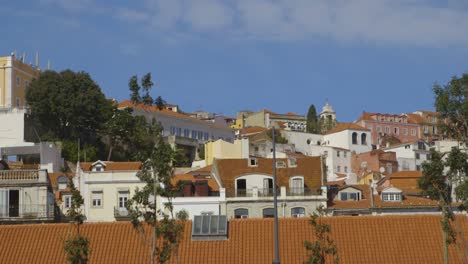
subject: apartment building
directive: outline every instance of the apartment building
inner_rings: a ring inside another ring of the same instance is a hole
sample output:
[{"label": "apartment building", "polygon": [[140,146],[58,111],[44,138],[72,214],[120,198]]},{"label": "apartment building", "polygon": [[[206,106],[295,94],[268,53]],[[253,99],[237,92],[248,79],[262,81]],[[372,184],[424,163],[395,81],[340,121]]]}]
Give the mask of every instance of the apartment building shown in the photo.
[{"label": "apartment building", "polygon": [[221,188],[225,188],[226,193],[225,212],[220,212],[230,218],[264,218],[273,217],[274,213],[273,204],[273,189],[277,188],[278,200],[278,217],[304,217],[315,211],[318,205],[326,205],[326,189],[323,185],[323,163],[321,157],[306,157],[294,158],[277,158],[277,186],[273,186],[273,159],[264,158],[232,159],[215,160],[212,169],[212,175]]},{"label": "apartment building", "polygon": [[19,59],[13,54],[9,56],[0,57],[0,108],[24,108],[26,105],[25,94],[25,90],[34,78],[37,78],[41,72],[37,66],[32,66],[25,63],[24,58]]}]

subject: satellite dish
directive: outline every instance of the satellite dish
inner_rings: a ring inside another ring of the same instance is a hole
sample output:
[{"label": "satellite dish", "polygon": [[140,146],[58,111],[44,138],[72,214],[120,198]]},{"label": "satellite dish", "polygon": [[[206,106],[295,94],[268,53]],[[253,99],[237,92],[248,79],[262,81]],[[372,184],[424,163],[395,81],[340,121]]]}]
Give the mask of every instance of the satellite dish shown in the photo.
[{"label": "satellite dish", "polygon": [[379,171],[381,172],[379,173],[384,173],[385,172],[385,168],[384,167],[380,167]]}]

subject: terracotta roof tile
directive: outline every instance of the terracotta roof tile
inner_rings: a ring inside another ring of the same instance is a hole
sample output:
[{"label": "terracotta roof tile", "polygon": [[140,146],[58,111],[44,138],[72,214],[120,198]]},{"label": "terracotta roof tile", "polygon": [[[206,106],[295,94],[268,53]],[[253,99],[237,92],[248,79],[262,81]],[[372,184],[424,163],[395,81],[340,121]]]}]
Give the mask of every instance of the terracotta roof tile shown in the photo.
[{"label": "terracotta roof tile", "polygon": [[[240,176],[255,173],[270,175],[272,175],[273,163],[273,159],[261,158],[257,158],[257,166],[248,166],[249,159],[220,159],[215,161],[214,166],[216,166],[215,171],[218,171],[222,186],[226,188],[226,192],[235,192],[235,179]],[[304,186],[314,191],[321,187],[322,166],[320,157],[305,157],[296,159],[297,163],[297,167],[289,167],[288,159],[277,159],[277,162],[282,161],[286,163],[287,168],[277,168],[277,186],[279,187],[283,186],[289,189],[289,179],[294,176],[304,176]]]},{"label": "terracotta roof tile", "polygon": [[[324,217],[323,222],[330,224],[332,238],[335,242],[339,253],[340,263],[403,263],[443,263],[443,246],[440,216],[435,215],[399,216]],[[220,241],[191,241],[191,222],[187,223],[183,239],[179,247],[179,263],[204,264],[256,264],[271,263],[274,255],[273,248],[273,219],[234,219],[229,222],[229,239]],[[66,257],[63,248],[63,240],[72,229],[71,224],[39,224],[32,225],[0,226],[0,248],[0,258],[3,263],[29,264],[34,263],[66,263]],[[90,240],[91,252],[89,263],[149,263],[149,250],[142,238],[127,221],[126,222],[84,224],[80,230]],[[305,263],[307,253],[303,244],[305,240],[313,241],[313,229],[309,222],[309,218],[291,218],[287,219],[279,219],[280,261],[284,264]],[[462,251],[456,245],[449,245],[449,263],[467,263]],[[468,234],[468,222],[465,216],[457,216],[457,224],[465,238]],[[175,263],[174,255],[169,263]],[[327,259],[327,263],[332,263],[332,259]]]},{"label": "terracotta roof tile", "polygon": [[254,127],[247,127],[240,130],[240,135],[245,135],[256,134],[267,130],[267,128],[256,126],[252,126]]},{"label": "terracotta roof tile", "polygon": [[[142,163],[140,162],[120,162],[108,161],[104,161],[102,162],[106,165],[105,167],[105,171],[131,171],[140,170]],[[92,162],[80,162],[80,167],[83,171],[88,172],[92,170]]]},{"label": "terracotta roof tile", "polygon": [[326,134],[331,134],[339,132],[350,129],[351,130],[370,131],[370,130],[365,128],[360,125],[353,123],[338,123],[335,127],[328,131]]}]

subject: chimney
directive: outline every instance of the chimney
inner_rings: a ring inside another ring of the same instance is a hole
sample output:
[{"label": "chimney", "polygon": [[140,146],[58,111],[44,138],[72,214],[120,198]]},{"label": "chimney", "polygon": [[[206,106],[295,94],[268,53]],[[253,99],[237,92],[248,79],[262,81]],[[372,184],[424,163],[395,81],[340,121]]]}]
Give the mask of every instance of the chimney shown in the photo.
[{"label": "chimney", "polygon": [[196,180],[195,183],[195,194],[196,196],[200,196],[205,197],[209,195],[209,189],[207,180]]},{"label": "chimney", "polygon": [[370,194],[371,208],[374,208],[375,205],[374,200],[374,184],[372,181],[369,186],[370,188]]}]

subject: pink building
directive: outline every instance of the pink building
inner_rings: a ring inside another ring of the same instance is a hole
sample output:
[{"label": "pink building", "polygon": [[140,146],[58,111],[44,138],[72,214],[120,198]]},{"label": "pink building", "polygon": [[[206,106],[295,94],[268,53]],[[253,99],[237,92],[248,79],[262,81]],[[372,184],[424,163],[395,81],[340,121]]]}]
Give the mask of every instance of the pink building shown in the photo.
[{"label": "pink building", "polygon": [[410,118],[405,114],[391,114],[371,113],[365,112],[354,122],[356,123],[370,130],[371,130],[371,136],[373,144],[380,146],[384,146],[388,143],[391,145],[397,143],[409,142],[418,140],[420,137],[420,125]]}]

